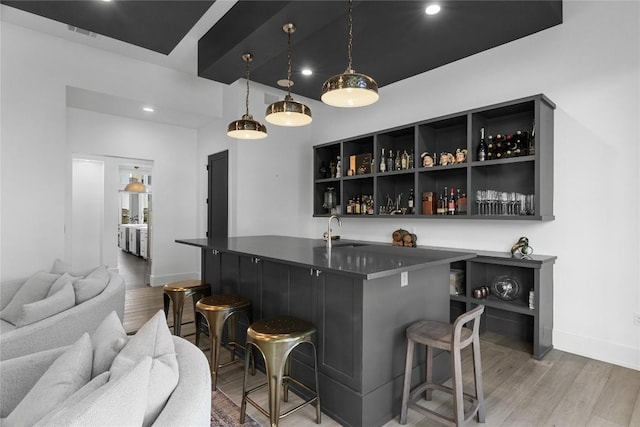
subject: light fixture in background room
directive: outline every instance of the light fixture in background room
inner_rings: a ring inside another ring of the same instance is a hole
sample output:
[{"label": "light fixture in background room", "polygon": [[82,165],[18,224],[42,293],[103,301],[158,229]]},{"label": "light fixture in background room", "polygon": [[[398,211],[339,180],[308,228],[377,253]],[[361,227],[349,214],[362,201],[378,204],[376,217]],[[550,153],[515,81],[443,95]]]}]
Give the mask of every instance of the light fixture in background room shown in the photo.
[{"label": "light fixture in background room", "polygon": [[353,24],[352,0],[349,0],[348,19],[348,66],[344,73],[331,77],[323,83],[321,100],[325,103],[332,106],[348,108],[365,106],[375,103],[379,98],[377,84],[374,79],[364,74],[356,73],[352,66]]},{"label": "light fixture in background room", "polygon": [[253,119],[253,118],[249,113],[249,84],[250,80],[249,63],[252,61],[253,57],[249,52],[242,55],[242,59],[246,62],[246,98],[245,102],[246,112],[241,119],[232,122],[228,125],[227,136],[238,139],[261,139],[267,137],[267,130],[265,125]]},{"label": "light fixture in background room", "polygon": [[292,127],[295,126],[303,126],[311,123],[312,119],[311,109],[304,104],[293,100],[291,93],[291,87],[292,83],[291,76],[291,34],[295,32],[296,28],[291,22],[282,27],[283,31],[288,35],[288,57],[287,80],[287,94],[284,100],[273,103],[267,108],[266,113],[265,120],[275,125]]},{"label": "light fixture in background room", "polygon": [[128,183],[124,189],[125,192],[133,192],[142,193],[146,192],[146,186],[135,178],[130,178],[130,182]]}]

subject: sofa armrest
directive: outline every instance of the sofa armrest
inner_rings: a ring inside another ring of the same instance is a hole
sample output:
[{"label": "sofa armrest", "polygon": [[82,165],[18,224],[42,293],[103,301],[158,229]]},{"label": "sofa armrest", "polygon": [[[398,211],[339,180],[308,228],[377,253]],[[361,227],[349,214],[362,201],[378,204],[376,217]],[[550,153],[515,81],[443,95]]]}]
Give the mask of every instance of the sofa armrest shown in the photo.
[{"label": "sofa armrest", "polygon": [[0,361],[32,353],[73,344],[85,332],[92,333],[110,312],[115,310],[120,319],[123,320],[124,310],[125,288],[123,278],[116,273],[110,272],[110,282],[101,294],[69,309],[35,323],[11,330],[0,335]]},{"label": "sofa armrest", "polygon": [[51,365],[68,347],[62,347],[31,354],[8,360],[0,361],[0,370],[2,377],[2,381],[0,381],[0,417],[4,418],[10,414],[13,410]]},{"label": "sofa armrest", "polygon": [[27,278],[19,278],[21,279],[16,279],[5,281],[0,284],[0,310],[4,309],[4,308],[11,300],[23,284],[26,282]]},{"label": "sofa armrest", "polygon": [[162,411],[151,426],[158,427],[170,427],[178,425],[191,426],[211,426],[211,377],[208,360],[204,354],[199,348],[182,338],[173,336],[179,371],[179,381]]}]

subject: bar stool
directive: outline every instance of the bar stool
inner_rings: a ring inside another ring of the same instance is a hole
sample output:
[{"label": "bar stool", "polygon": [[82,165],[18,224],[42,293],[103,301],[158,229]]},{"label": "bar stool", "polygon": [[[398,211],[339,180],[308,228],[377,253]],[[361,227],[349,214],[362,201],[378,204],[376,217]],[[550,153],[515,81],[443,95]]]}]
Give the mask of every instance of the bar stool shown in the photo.
[{"label": "bar stool", "polygon": [[[316,338],[316,327],[310,323],[293,317],[285,316],[261,320],[251,324],[247,331],[246,348],[253,346],[258,349],[265,362],[267,382],[247,391],[247,374],[250,364],[245,360],[245,369],[242,399],[240,413],[240,423],[244,423],[247,401],[264,415],[269,418],[271,427],[277,427],[280,419],[315,401],[316,413],[316,423],[321,424],[321,415],[319,389],[317,355],[315,342]],[[308,343],[313,347],[314,359],[315,386],[314,390],[290,376],[290,355],[294,348],[303,343]],[[280,415],[280,400],[281,392],[280,385],[284,386],[282,396],[284,401],[288,402],[288,394],[289,382],[292,382],[312,393],[313,397]],[[269,411],[266,410],[247,395],[266,386],[268,387],[268,399]]]},{"label": "bar stool", "polygon": [[[412,408],[422,414],[448,424],[458,426],[470,419],[477,413],[478,422],[485,423],[485,414],[479,341],[479,331],[480,317],[484,310],[484,305],[480,305],[459,316],[455,321],[453,325],[442,322],[425,320],[414,323],[406,330],[407,340],[407,348],[403,394],[400,419],[400,424],[406,424],[408,408]],[[452,377],[453,388],[432,383],[433,365],[433,347],[451,352]],[[431,410],[417,403],[420,398],[420,394],[425,390],[425,400],[430,401],[433,389],[452,394],[454,417],[448,417]],[[410,392],[414,347],[415,343],[425,345],[427,349],[426,372],[426,381]],[[475,397],[463,392],[463,385],[461,359],[461,349],[472,345],[473,353],[475,388]],[[465,412],[464,407],[464,399],[472,404],[469,410]],[[473,321],[473,330],[462,327],[467,323]]]},{"label": "bar stool", "polygon": [[[199,299],[203,297],[211,294],[211,286],[198,279],[192,279],[168,283],[164,285],[163,289],[164,309],[165,315],[168,316],[169,302],[173,303],[174,336],[181,336],[182,317],[185,299],[192,295],[193,298],[194,315],[196,324],[196,329],[198,329],[198,325],[196,311],[196,304]],[[198,345],[198,340],[195,344]]]},{"label": "bar stool", "polygon": [[[252,310],[251,301],[246,298],[236,295],[231,295],[223,294],[204,297],[197,302],[196,307],[197,312],[203,316],[207,324],[210,338],[211,371],[212,389],[217,390],[217,379],[218,369],[243,360],[241,359],[235,359],[235,349],[238,347],[245,350],[245,357],[248,361],[250,357],[247,352],[245,347],[237,343],[236,338],[236,315],[239,313],[244,313],[250,325],[252,321]],[[228,343],[231,354],[231,361],[223,364],[219,364],[220,348],[225,322],[228,327]],[[200,328],[196,328],[196,341],[199,342]],[[255,367],[252,363],[252,374],[255,374]]]}]

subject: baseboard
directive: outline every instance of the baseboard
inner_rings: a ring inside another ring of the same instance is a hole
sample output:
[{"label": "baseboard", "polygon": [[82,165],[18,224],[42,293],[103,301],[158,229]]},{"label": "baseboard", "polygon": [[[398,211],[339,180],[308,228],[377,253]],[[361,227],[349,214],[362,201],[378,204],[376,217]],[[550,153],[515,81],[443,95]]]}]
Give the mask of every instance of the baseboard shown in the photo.
[{"label": "baseboard", "polygon": [[200,279],[200,272],[193,272],[189,273],[182,273],[162,275],[150,275],[150,286],[155,287],[162,286],[165,284],[176,281],[191,279]]},{"label": "baseboard", "polygon": [[554,329],[553,336],[553,345],[556,349],[568,352],[628,368],[640,371],[640,348],[633,347],[605,341],[599,340],[593,338],[567,333]]}]

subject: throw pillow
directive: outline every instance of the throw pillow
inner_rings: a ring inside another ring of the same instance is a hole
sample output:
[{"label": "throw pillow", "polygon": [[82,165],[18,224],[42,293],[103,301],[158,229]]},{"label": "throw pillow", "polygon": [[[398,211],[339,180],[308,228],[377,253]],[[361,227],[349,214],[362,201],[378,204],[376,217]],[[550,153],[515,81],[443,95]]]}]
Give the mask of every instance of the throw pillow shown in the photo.
[{"label": "throw pillow", "polygon": [[76,304],[80,304],[100,294],[106,287],[109,282],[109,274],[105,267],[98,267],[88,274],[85,278],[77,280],[73,285],[74,287],[76,298]]},{"label": "throw pillow", "polygon": [[[40,421],[36,426],[90,426],[94,427],[103,426],[138,426],[142,425],[148,395],[144,392],[148,387],[152,362],[150,358],[146,357],[125,376],[115,381],[111,379],[103,386],[92,392],[79,401],[61,404],[61,409],[52,413]],[[106,373],[96,378],[97,379],[108,373]]]},{"label": "throw pillow", "polygon": [[30,277],[20,288],[4,309],[0,313],[0,318],[15,325],[22,313],[22,307],[27,304],[44,299],[55,280],[59,278],[58,274],[45,273],[41,271]]},{"label": "throw pillow", "polygon": [[68,273],[72,276],[83,277],[87,275],[93,271],[97,267],[93,267],[88,269],[73,269],[71,265],[64,262],[59,259],[56,259],[50,273],[61,274]]},{"label": "throw pillow", "polygon": [[164,313],[161,309],[131,338],[115,359],[110,370],[112,380],[117,380],[123,377],[144,358],[150,356],[153,360],[149,382],[148,399],[143,425],[148,426],[156,419],[172,393],[178,382],[179,377],[178,364],[173,339],[166,322]]},{"label": "throw pillow", "polygon": [[47,294],[47,298],[54,294],[64,287],[67,282],[73,283],[79,279],[79,277],[74,277],[65,272],[64,274],[60,275],[51,286]]},{"label": "throw pillow", "polygon": [[115,358],[128,341],[127,335],[115,311],[112,311],[101,323],[91,336],[91,340],[93,349],[93,360],[92,377],[96,377],[104,372],[109,370]]},{"label": "throw pillow", "polygon": [[33,425],[54,409],[62,402],[86,384],[89,380],[91,372],[92,356],[92,350],[89,336],[86,332],[82,337],[53,362],[47,370],[4,421],[3,427]]},{"label": "throw pillow", "polygon": [[55,294],[42,300],[27,304],[22,307],[22,314],[17,320],[15,324],[17,328],[39,321],[64,311],[75,306],[75,294],[70,280],[68,280],[65,286]]}]

